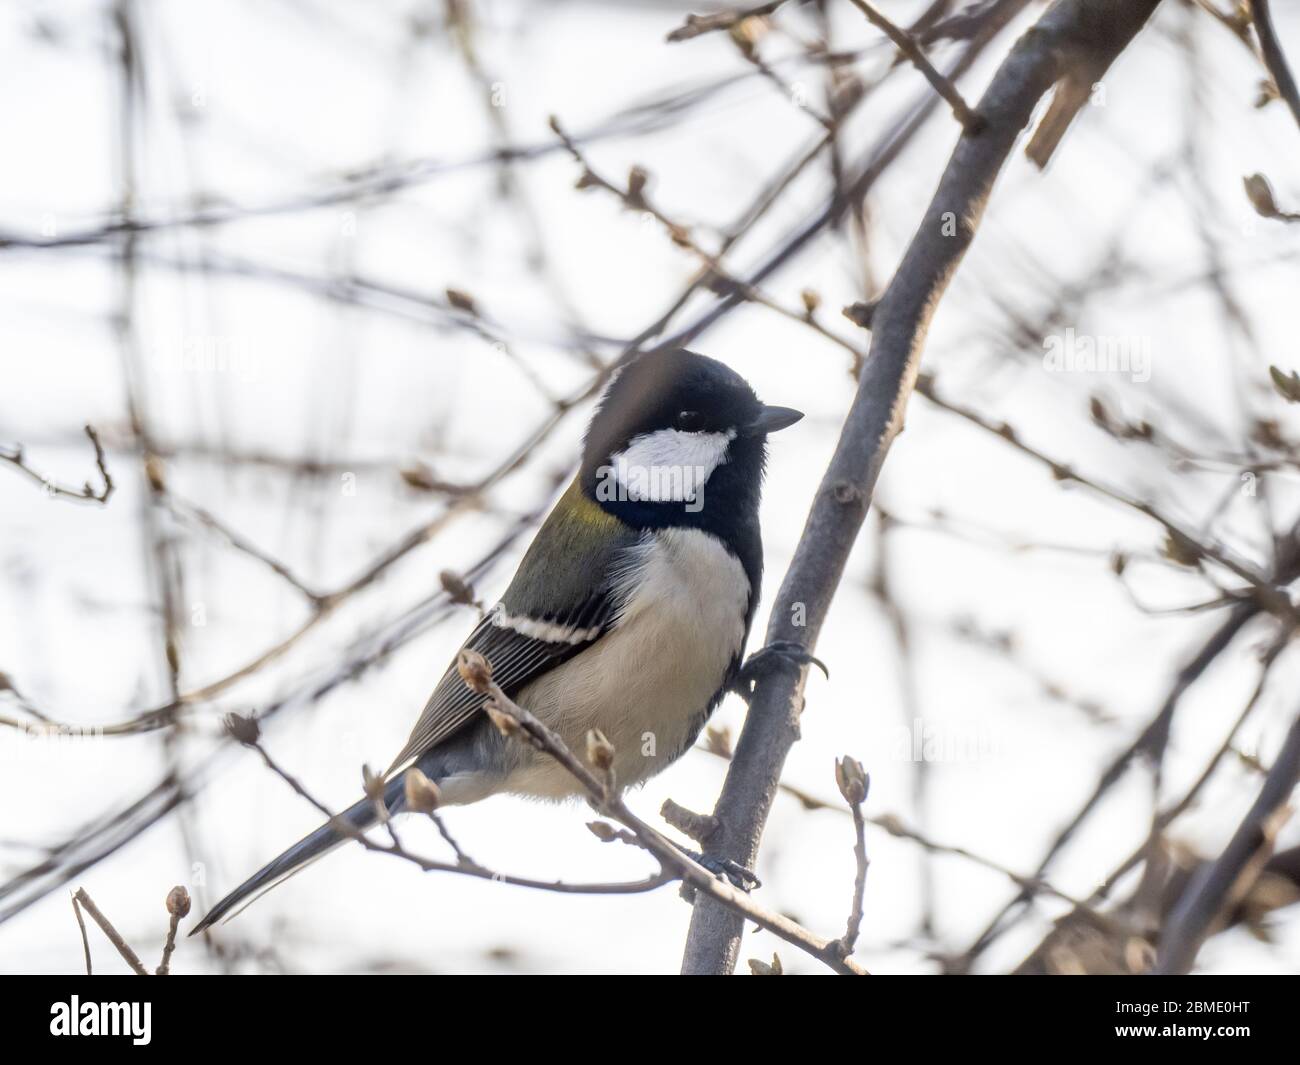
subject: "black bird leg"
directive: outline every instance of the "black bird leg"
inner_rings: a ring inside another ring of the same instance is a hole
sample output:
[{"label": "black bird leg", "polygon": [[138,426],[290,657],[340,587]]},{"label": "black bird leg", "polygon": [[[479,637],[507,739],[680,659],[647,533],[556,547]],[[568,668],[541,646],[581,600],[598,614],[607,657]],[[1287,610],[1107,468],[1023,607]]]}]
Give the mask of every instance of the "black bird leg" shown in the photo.
[{"label": "black bird leg", "polygon": [[778,640],[767,645],[752,654],[739,669],[731,686],[746,702],[750,701],[757,680],[787,668],[799,668],[815,664],[829,680],[829,671],[825,664],[800,644],[794,641]]},{"label": "black bird leg", "polygon": [[749,869],[729,859],[692,850],[675,841],[671,841],[682,853],[705,868],[716,877],[725,878],[737,889],[746,893],[762,886],[761,880]]}]

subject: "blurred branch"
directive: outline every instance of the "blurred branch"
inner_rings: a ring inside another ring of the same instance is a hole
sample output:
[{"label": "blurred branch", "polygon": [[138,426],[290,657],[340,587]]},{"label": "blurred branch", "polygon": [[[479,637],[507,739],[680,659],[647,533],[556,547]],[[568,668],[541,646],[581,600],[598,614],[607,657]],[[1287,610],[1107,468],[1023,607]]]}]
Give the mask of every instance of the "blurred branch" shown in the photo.
[{"label": "blurred branch", "polygon": [[761,18],[772,14],[786,3],[786,0],[772,0],[747,9],[741,9],[719,12],[707,15],[688,14],[684,24],[670,32],[665,39],[670,43],[676,43],[717,31],[730,31],[746,20],[752,18]]},{"label": "blurred branch", "polygon": [[0,461],[11,465],[30,479],[42,486],[50,497],[58,497],[80,502],[106,503],[116,487],[107,468],[104,451],[96,430],[87,424],[83,429],[94,449],[95,462],[103,485],[98,491],[87,481],[78,489],[60,484],[41,474],[26,463],[23,446],[19,445],[10,450],[0,449]]},{"label": "blurred branch", "polygon": [[661,225],[674,244],[693,253],[705,265],[700,281],[717,294],[738,294],[742,299],[756,303],[794,321],[807,326],[828,340],[847,349],[859,361],[861,357],[852,342],[836,335],[815,319],[812,308],[798,311],[783,306],[752,283],[732,275],[717,257],[699,245],[688,227],[673,220],[650,201],[647,189],[649,175],[639,167],[634,167],[629,174],[627,186],[621,187],[597,173],[579,147],[565,131],[557,119],[552,117],[550,121],[551,128],[562,141],[572,157],[583,169],[577,184],[578,189],[599,188],[616,196],[627,210],[645,212]]},{"label": "blurred branch", "polygon": [[[1261,613],[1261,604],[1251,600],[1240,600],[1233,605],[1227,616],[1190,657],[1177,674],[1158,710],[1135,740],[1109,762],[1085,802],[1067,824],[1057,832],[1037,868],[1036,875],[1043,876],[1056,857],[1075,836],[1082,824],[1098,809],[1103,798],[1115,787],[1139,757],[1146,757],[1157,769],[1162,763],[1177,709],[1184,695],[1229,648],[1243,628]],[[1260,696],[1271,664],[1290,639],[1293,629],[1285,626],[1276,636],[1274,644],[1266,654],[1259,684],[1225,744],[1183,803],[1156,820],[1156,827],[1162,829],[1187,807],[1217,765],[1236,732]],[[1273,575],[1275,582],[1284,586],[1300,577],[1300,524],[1280,543]],[[1002,920],[1029,896],[1022,893],[1000,910],[958,961],[966,967],[1007,928]],[[1138,863],[1142,856],[1142,847],[1124,865],[1125,870]],[[1107,882],[1107,888],[1121,874],[1116,872]]]},{"label": "blurred branch", "polygon": [[[875,312],[870,353],[836,451],[822,481],[792,563],[776,599],[766,640],[798,642],[811,651],[866,512],[889,446],[902,428],[905,405],[915,380],[927,330],[938,303],[971,241],[996,179],[1040,97],[1060,78],[1080,44],[1079,36],[1098,19],[1106,24],[1106,33],[1091,41],[1114,60],[1143,26],[1159,1],[1086,3],[1076,0],[1060,0],[1018,41],[1000,67],[978,107],[987,124],[977,137],[964,132],[923,220]],[[714,812],[721,824],[720,854],[752,868],[786,755],[798,737],[804,669],[791,669],[765,676],[756,687],[734,761]],[[696,902],[683,963],[685,973],[730,973],[735,964],[744,921],[703,897]],[[793,624],[795,616],[807,621],[806,627]]]},{"label": "blurred branch", "polygon": [[966,102],[952,81],[941,74],[930,62],[922,48],[911,35],[890,21],[872,4],[864,0],[850,0],[872,24],[885,33],[947,103],[968,135],[978,134],[983,125],[983,119]]},{"label": "blurred branch", "polygon": [[[1104,924],[1105,918],[1091,908],[1090,904],[1057,888],[1043,878],[1026,876],[998,862],[960,846],[941,843],[905,823],[897,814],[887,812],[873,816],[864,815],[865,822],[881,829],[892,837],[914,843],[927,853],[958,858],[1005,877],[1015,886],[1032,894],[1043,894],[1066,902],[1074,909],[1096,915],[1098,921]],[[825,800],[782,780],[778,791],[793,798],[807,811],[827,811],[839,814],[848,812],[842,804]],[[727,761],[732,758],[729,739],[723,731],[711,726],[707,731],[705,745],[693,748]]]},{"label": "blurred branch", "polygon": [[1250,7],[1264,62],[1278,90],[1298,124],[1300,124],[1300,91],[1281,46],[1272,18],[1269,0],[1249,0]]},{"label": "blurred branch", "polygon": [[1248,562],[1235,556],[1227,546],[1207,542],[1181,524],[1163,515],[1154,505],[1077,472],[1073,467],[1054,460],[1022,440],[1013,427],[1005,423],[996,423],[973,410],[939,397],[931,374],[918,374],[916,390],[937,406],[997,435],[1022,453],[1047,465],[1054,478],[1062,482],[1077,483],[1106,498],[1157,522],[1168,533],[1167,553],[1176,555],[1182,564],[1197,564],[1203,559],[1215,562],[1248,584],[1252,598],[1292,627],[1300,625],[1300,612],[1276,581],[1259,572]]},{"label": "blurred branch", "polygon": [[283,563],[257,547],[227,526],[204,508],[180,498],[174,491],[169,491],[167,498],[172,509],[216,534],[237,551],[263,564],[301,594],[314,605],[319,607],[325,597],[307,586]]},{"label": "blurred branch", "polygon": [[[1117,916],[1103,915],[1096,909],[1110,896],[1121,879],[1143,862],[1160,853],[1161,838],[1178,818],[1193,806],[1234,746],[1241,729],[1258,706],[1266,688],[1274,664],[1290,641],[1280,636],[1265,653],[1256,685],[1223,740],[1197,778],[1178,800],[1163,807],[1154,818],[1151,832],[1095,889],[1088,900],[1058,922],[1051,932],[1017,968],[1016,972],[1060,972],[1065,962],[1092,972],[1091,964],[1083,955],[1097,956],[1081,944],[1098,947],[1100,938],[1110,934],[1106,922],[1123,927],[1125,912],[1133,908],[1134,900],[1130,900],[1117,907]],[[1186,883],[1171,879],[1165,888],[1162,912],[1171,910]],[[1290,878],[1296,885],[1296,895],[1300,898],[1300,873]],[[1286,863],[1280,855],[1280,871],[1285,873]],[[1103,956],[1114,956],[1115,950],[1102,950]]]},{"label": "blurred branch", "polygon": [[1219,858],[1195,877],[1170,915],[1160,940],[1159,955],[1155,971],[1161,974],[1182,974],[1190,970],[1203,941],[1249,888],[1269,856],[1281,822],[1290,813],[1284,809],[1300,778],[1300,716],[1293,723],[1256,800]]}]

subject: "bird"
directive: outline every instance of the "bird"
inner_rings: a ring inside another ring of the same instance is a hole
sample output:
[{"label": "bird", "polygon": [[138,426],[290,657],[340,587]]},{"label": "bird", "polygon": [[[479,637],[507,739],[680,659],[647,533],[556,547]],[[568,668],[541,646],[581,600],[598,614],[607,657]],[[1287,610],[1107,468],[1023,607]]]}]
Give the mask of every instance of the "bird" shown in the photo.
[{"label": "bird", "polygon": [[[501,599],[488,609],[461,647],[486,657],[494,680],[508,696],[554,730],[571,749],[583,750],[589,730],[598,729],[613,746],[613,771],[621,787],[641,784],[674,762],[693,744],[711,713],[743,673],[743,654],[759,598],[763,564],[759,509],[769,435],[802,419],[800,410],[764,404],[741,375],[715,359],[681,348],[643,354],[615,371],[587,426],[578,471],[537,531]],[[391,815],[403,812],[406,773],[414,767],[437,785],[439,806],[468,804],[501,793],[559,801],[579,794],[580,784],[550,756],[500,732],[482,711],[483,698],[468,688],[453,662],[434,689],[405,744],[384,775],[383,803]],[[379,820],[378,802],[366,797],[295,844],[217,902],[190,934],[202,931]]]}]

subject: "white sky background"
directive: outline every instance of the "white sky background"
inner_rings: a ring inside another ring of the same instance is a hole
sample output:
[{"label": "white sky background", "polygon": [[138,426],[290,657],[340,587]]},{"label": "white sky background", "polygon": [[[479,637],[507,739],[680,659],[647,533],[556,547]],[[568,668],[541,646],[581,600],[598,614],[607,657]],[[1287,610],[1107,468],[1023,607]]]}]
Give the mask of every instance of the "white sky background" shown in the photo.
[{"label": "white sky background", "polygon": [[[137,5],[148,97],[137,133],[137,215],[165,219],[207,204],[291,205],[370,167],[422,161],[429,173],[396,195],[142,237],[134,319],[151,431],[170,449],[166,483],[321,588],[340,587],[444,504],[403,484],[397,469],[422,460],[447,481],[469,481],[495,467],[548,409],[520,362],[559,396],[580,388],[589,370],[566,347],[566,307],[528,262],[525,225],[497,194],[495,167],[469,164],[495,145],[481,93],[440,27],[443,4],[307,2],[199,4],[154,0]],[[1088,420],[1091,394],[1209,453],[1239,456],[1250,414],[1297,423],[1266,381],[1269,362],[1295,368],[1296,228],[1255,218],[1241,190],[1244,173],[1268,173],[1283,207],[1300,204],[1300,133],[1282,106],[1252,108],[1261,69],[1221,28],[1170,3],[1106,79],[1104,105],[1087,109],[1043,176],[1017,153],[935,322],[924,361],[945,395],[1015,425],[1023,440],[1200,528],[1226,492],[1235,548],[1263,563],[1265,502],[1239,492],[1239,463],[1179,472],[1158,449],[1113,441]],[[1113,756],[1153,714],[1178,668],[1223,614],[1144,615],[1108,570],[1112,551],[1133,555],[1132,585],[1146,604],[1184,606],[1214,593],[1202,578],[1158,562],[1159,527],[1079,489],[1062,489],[1039,464],[917,397],[882,477],[877,500],[914,527],[891,534],[891,580],[911,628],[919,703],[933,734],[963,757],[932,764],[927,833],[1027,873]],[[128,450],[115,268],[107,247],[0,252],[0,443],[25,442],[34,466],[77,485],[94,470],[81,425],[102,429],[118,491],[105,509],[52,501],[14,471],[0,468],[0,668],[30,701],[61,721],[105,725],[166,700],[166,677],[140,522],[147,494],[139,459]],[[656,203],[705,238],[730,222],[819,129],[719,35],[665,45],[688,6],[496,2],[478,5],[480,52],[516,143],[550,145],[550,113],[579,135],[638,104],[711,83],[724,86],[660,130],[607,138],[586,149],[603,176],[645,165]],[[438,590],[438,570],[470,565],[517,515],[535,510],[575,458],[586,406],[490,495],[491,512],[466,518],[410,556],[277,663],[189,712],[179,751],[199,791],[189,818],[170,817],[77,879],[149,962],[161,946],[166,890],[187,883],[201,910],[320,821],[316,813],[219,732],[224,711],[259,709],[335,672],[360,634],[389,627]],[[690,913],[672,888],[630,897],[567,897],[421,872],[348,847],[271,894],[217,934],[303,970],[676,971]],[[121,198],[114,148],[120,99],[103,3],[5,6],[0,142],[7,145],[0,229],[36,236],[98,225]],[[856,755],[873,776],[868,810],[913,819],[903,676],[888,618],[867,591],[878,543],[870,517],[817,648],[832,677],[814,676],[787,780],[832,800],[834,757]],[[807,410],[805,422],[774,439],[763,513],[767,574],[754,647],[852,394],[846,352],[767,309],[735,310],[694,345],[736,367],[768,401]],[[697,262],[606,194],[573,190],[577,166],[560,152],[519,166],[558,285],[593,335],[624,340],[658,317],[689,281]],[[299,700],[267,726],[267,748],[326,803],[355,799],[362,764],[387,766],[473,619],[462,610],[318,701]],[[51,843],[148,792],[167,767],[161,734],[57,744],[0,730],[0,861],[6,879]],[[187,691],[230,673],[306,619],[301,597],[263,567],[187,523],[167,522],[182,544],[185,614],[181,683]],[[510,873],[578,881],[640,878],[651,862],[588,833],[589,810],[497,798],[446,817],[474,858]],[[779,798],[765,836],[759,900],[830,936],[842,932],[853,879],[850,820]],[[919,941],[921,854],[874,828],[860,959],[875,972],[934,971]],[[408,305],[353,308],[286,283],[198,270],[205,254],[324,280],[355,274],[439,299],[448,286],[469,292],[509,339],[513,356]],[[1249,630],[1182,704],[1169,757],[1166,796],[1181,793],[1220,742],[1256,680],[1261,628]],[[958,132],[941,111],[872,193],[871,276],[886,281],[916,225]],[[1089,292],[1062,327],[1149,342],[1152,376],[1045,373],[1041,336],[1006,345],[1006,310],[1035,324],[1071,278]],[[1132,773],[1049,877],[1060,889],[1083,896],[1147,834],[1147,777]],[[863,296],[860,248],[825,234],[764,288],[788,307],[814,287],[831,330],[863,342],[837,308]],[[81,966],[80,937],[63,887],[0,927],[0,971],[67,972]],[[1014,890],[1004,878],[954,857],[936,860],[938,947],[962,949]],[[1233,759],[1174,836],[1213,855],[1258,791],[1258,776]],[[1204,970],[1296,972],[1300,938],[1293,912],[1284,911],[1273,946],[1235,930],[1208,943]],[[691,809],[711,809],[725,766],[693,752],[633,798],[648,816],[669,796]],[[1284,655],[1240,746],[1268,761],[1295,712],[1300,668]],[[1186,199],[1202,195],[1256,343],[1225,328]],[[830,185],[817,165],[730,261],[749,267],[822,204]],[[926,87],[905,69],[847,125],[846,154],[856,160]],[[338,472],[305,479],[220,458],[229,451],[354,464],[356,495],[343,495]],[[893,53],[848,4],[832,4],[838,47],[866,47],[860,69],[876,73]],[[981,961],[987,971],[1013,967],[1064,908],[1048,901]],[[818,968],[765,933],[749,934],[741,958],[780,955],[789,972]],[[1268,479],[1275,526],[1295,520],[1295,471]],[[1017,640],[1014,662],[954,633],[961,622]],[[1094,277],[1115,241],[1139,273],[1110,288]],[[220,971],[224,964],[190,940],[174,956],[175,972]],[[1013,38],[1006,34],[961,85],[974,100]],[[1199,154],[1153,186],[1149,169],[1181,151],[1191,120]],[[489,601],[502,590],[527,538],[479,586]],[[1300,53],[1300,11],[1282,5],[1278,27],[1293,56]],[[821,72],[797,62],[781,70],[821,101]],[[444,854],[431,829],[411,822],[403,839],[424,853]],[[1106,725],[1043,690],[1045,681],[1105,711]],[[123,967],[92,928],[97,972]],[[235,352],[235,365],[196,369],[194,353]],[[731,697],[714,720],[739,732],[744,706]],[[1194,39],[1203,66],[1191,73],[1178,34]],[[1186,99],[1195,81],[1204,109],[1189,120]],[[793,50],[776,37],[762,44],[769,59]],[[409,34],[415,16],[435,23],[426,37]],[[884,4],[902,22],[922,5]]]}]

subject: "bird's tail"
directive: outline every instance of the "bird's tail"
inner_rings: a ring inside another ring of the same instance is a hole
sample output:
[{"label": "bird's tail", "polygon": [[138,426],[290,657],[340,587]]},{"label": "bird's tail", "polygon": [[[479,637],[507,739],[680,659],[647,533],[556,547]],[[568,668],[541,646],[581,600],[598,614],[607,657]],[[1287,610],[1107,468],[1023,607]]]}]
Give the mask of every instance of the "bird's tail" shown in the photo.
[{"label": "bird's tail", "polygon": [[[350,838],[352,834],[341,826],[346,824],[355,832],[363,831],[378,821],[379,813],[373,800],[366,798],[356,803],[336,817],[335,821],[323,825],[292,846],[219,901],[188,934],[193,935],[200,932],[253,901]],[[385,792],[385,804],[390,812],[396,812],[403,798],[403,774],[387,784]]]}]

